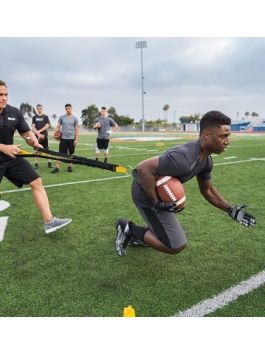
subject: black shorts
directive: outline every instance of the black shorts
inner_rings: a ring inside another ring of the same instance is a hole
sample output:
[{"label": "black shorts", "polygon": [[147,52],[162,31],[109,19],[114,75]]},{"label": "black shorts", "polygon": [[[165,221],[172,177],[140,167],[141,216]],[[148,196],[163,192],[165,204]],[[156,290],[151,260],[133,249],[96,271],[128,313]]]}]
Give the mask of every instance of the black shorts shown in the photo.
[{"label": "black shorts", "polygon": [[101,139],[97,138],[97,148],[100,149],[104,149],[104,150],[108,149],[109,141],[109,139]]},{"label": "black shorts", "polygon": [[72,155],[73,154],[75,150],[74,139],[61,139],[60,141],[59,148],[59,152],[62,153],[68,154]]},{"label": "black shorts", "polygon": [[1,181],[4,176],[11,182],[15,185],[20,188],[21,187],[25,184],[29,184],[30,183],[36,179],[40,177],[39,176],[28,161],[23,158],[18,157],[6,162],[0,162],[0,183]]}]

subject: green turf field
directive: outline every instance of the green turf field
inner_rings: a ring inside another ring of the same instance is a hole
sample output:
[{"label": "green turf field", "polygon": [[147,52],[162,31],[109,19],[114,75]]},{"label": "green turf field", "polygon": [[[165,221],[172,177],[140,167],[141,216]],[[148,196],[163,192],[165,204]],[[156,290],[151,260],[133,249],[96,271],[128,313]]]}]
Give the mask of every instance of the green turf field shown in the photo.
[{"label": "green turf field", "polygon": [[[236,135],[231,138],[231,145],[225,153],[214,157],[213,183],[230,203],[247,203],[249,212],[257,216],[257,226],[253,229],[247,229],[232,220],[224,213],[208,204],[200,195],[195,178],[185,184],[187,199],[186,210],[178,216],[188,236],[188,247],[178,255],[166,255],[147,248],[128,248],[126,256],[119,258],[114,249],[115,230],[114,223],[119,216],[127,217],[138,223],[143,224],[131,200],[130,194],[131,176],[83,166],[73,166],[74,172],[68,173],[63,163],[59,174],[51,174],[44,159],[40,160],[39,172],[47,189],[53,213],[58,217],[72,217],[73,223],[47,237],[44,233],[40,216],[33,204],[30,191],[19,191],[5,179],[1,184],[2,199],[10,202],[11,207],[1,213],[0,217],[9,216],[4,239],[0,244],[1,259],[0,274],[0,316],[103,316],[120,317],[125,306],[133,305],[137,316],[172,316],[222,292],[265,269],[265,223],[264,216],[265,136]],[[112,140],[110,147],[110,162],[127,166],[129,170],[142,160],[157,155],[177,143],[183,143],[197,136],[154,134],[159,140],[149,141]],[[219,310],[212,312],[209,316],[265,316],[264,288],[262,286]],[[95,134],[81,135],[76,154],[94,158]],[[113,137],[141,136],[141,134],[117,134]],[[165,140],[161,143],[163,136],[177,136],[177,140]],[[50,149],[58,150],[58,143],[51,140]],[[17,137],[15,141],[21,143],[21,139]]]}]

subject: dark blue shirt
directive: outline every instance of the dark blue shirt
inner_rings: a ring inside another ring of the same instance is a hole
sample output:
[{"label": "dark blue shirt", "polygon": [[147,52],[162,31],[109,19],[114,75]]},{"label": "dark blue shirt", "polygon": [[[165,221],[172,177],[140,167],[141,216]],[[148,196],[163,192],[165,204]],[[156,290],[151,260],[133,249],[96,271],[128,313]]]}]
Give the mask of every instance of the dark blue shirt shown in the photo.
[{"label": "dark blue shirt", "polygon": [[[13,144],[13,140],[14,134],[16,130],[20,133],[24,133],[29,131],[30,129],[21,112],[16,108],[9,105],[7,105],[5,109],[0,113],[0,144],[4,144],[9,145]],[[10,157],[2,153],[0,153],[0,159],[1,161],[6,160],[10,160]]]}]

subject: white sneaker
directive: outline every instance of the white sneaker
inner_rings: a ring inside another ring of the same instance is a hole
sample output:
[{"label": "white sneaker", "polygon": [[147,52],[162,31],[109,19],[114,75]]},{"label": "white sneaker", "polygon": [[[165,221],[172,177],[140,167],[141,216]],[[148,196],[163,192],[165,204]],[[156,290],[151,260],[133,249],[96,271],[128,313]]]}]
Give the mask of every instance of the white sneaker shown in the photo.
[{"label": "white sneaker", "polygon": [[46,234],[48,234],[57,230],[67,225],[72,222],[72,219],[61,219],[54,217],[50,223],[44,224],[44,229]]},{"label": "white sneaker", "polygon": [[126,252],[126,248],[130,240],[131,235],[128,221],[125,219],[124,219],[121,218],[116,221],[116,234],[115,247],[117,252],[119,256],[124,256]]}]

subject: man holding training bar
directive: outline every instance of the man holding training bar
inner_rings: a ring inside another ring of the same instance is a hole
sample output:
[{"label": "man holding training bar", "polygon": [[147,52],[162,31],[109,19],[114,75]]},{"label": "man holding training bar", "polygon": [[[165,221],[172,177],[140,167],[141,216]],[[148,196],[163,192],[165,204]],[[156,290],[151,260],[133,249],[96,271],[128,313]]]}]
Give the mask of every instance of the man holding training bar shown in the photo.
[{"label": "man holding training bar", "polygon": [[15,130],[24,138],[28,145],[34,148],[42,148],[34,134],[30,129],[23,116],[19,110],[7,104],[8,98],[8,89],[6,83],[0,80],[0,183],[4,176],[15,185],[20,188],[25,184],[30,186],[34,202],[39,210],[44,222],[44,229],[46,234],[53,232],[60,228],[64,227],[72,221],[71,219],[60,219],[53,216],[50,209],[48,198],[41,179],[28,161],[23,158],[15,158],[20,152],[20,146],[22,145],[13,144],[13,141]]}]

